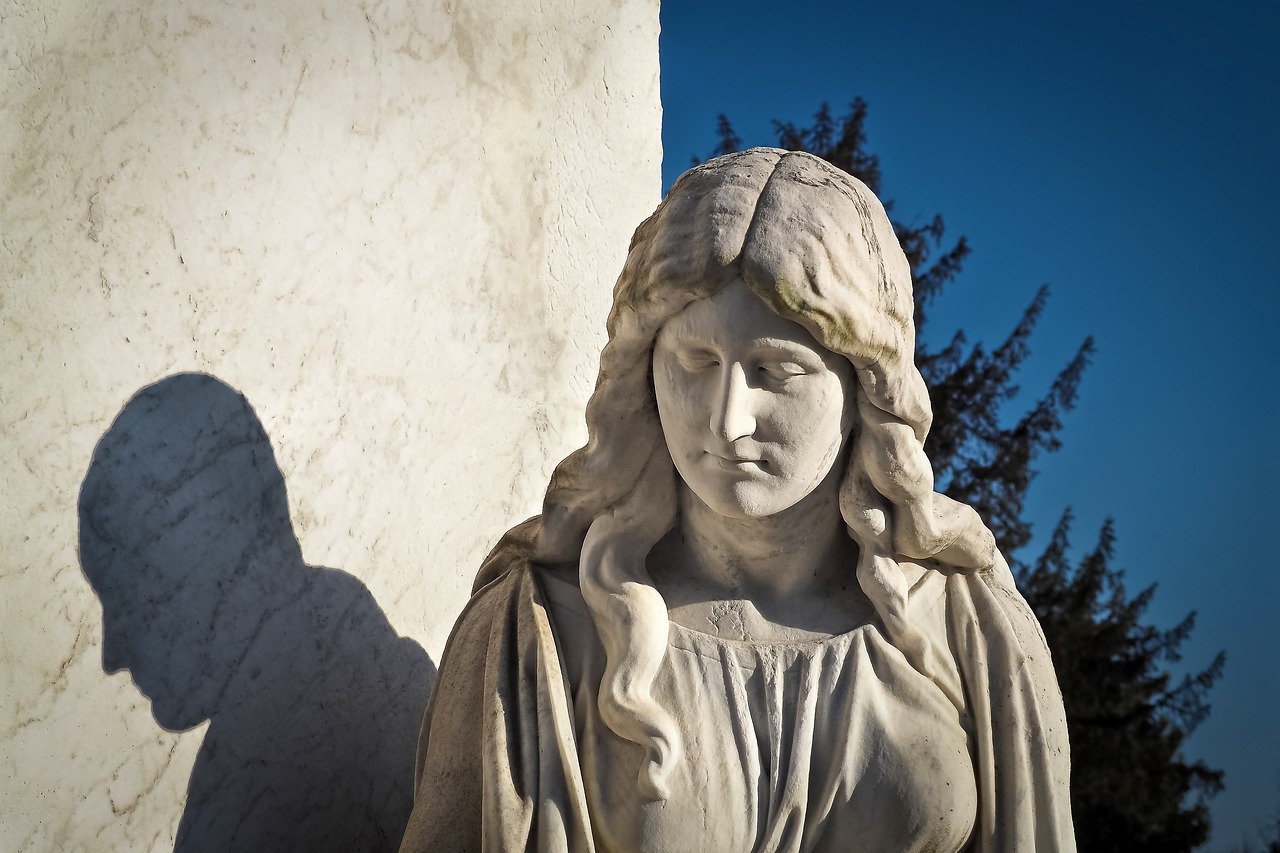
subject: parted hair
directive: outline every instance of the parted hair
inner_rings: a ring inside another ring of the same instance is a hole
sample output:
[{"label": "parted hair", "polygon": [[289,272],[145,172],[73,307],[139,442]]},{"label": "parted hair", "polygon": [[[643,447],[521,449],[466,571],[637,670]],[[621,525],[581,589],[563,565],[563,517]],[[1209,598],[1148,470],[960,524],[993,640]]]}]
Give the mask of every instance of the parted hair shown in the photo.
[{"label": "parted hair", "polygon": [[910,269],[882,205],[863,183],[809,154],[757,148],[711,160],[683,174],[654,213],[636,229],[614,296],[597,382],[587,408],[588,442],[556,466],[540,515],[510,530],[482,565],[475,584],[477,591],[519,561],[578,565],[581,590],[605,650],[606,666],[598,694],[601,717],[614,733],[646,749],[638,785],[646,797],[665,799],[669,773],[682,755],[676,723],[652,697],[652,686],[666,652],[669,626],[666,605],[645,568],[647,553],[677,522],[676,473],[663,437],[652,387],[651,364],[655,338],[667,320],[739,277],[779,315],[802,325],[826,348],[847,358],[855,367],[858,420],[840,489],[840,511],[858,550],[856,576],[889,638],[913,666],[958,701],[959,686],[935,662],[930,644],[907,616],[907,581],[900,558],[964,571],[990,568],[999,558],[992,535],[972,508],[935,492],[932,469],[922,447],[932,419],[926,386],[913,362],[915,337]]}]

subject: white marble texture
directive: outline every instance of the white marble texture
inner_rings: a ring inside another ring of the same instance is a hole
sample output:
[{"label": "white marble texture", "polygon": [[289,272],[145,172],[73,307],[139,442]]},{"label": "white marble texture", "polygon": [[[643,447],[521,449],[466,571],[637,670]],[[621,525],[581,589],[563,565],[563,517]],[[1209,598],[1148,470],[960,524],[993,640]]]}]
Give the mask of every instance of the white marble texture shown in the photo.
[{"label": "white marble texture", "polygon": [[[340,570],[367,589],[394,629],[437,659],[482,556],[510,523],[536,512],[551,465],[584,439],[581,410],[590,388],[612,286],[633,227],[659,200],[657,0],[461,3],[205,0],[16,1],[7,5],[0,35],[0,623],[0,848],[19,850],[172,850],[206,723],[184,731],[163,730],[127,671],[103,673],[103,609],[79,564],[77,502],[95,447],[136,392],[178,372],[202,371],[244,395],[260,420],[287,486],[289,512],[306,564]],[[257,521],[238,515],[223,519],[229,534]]]}]

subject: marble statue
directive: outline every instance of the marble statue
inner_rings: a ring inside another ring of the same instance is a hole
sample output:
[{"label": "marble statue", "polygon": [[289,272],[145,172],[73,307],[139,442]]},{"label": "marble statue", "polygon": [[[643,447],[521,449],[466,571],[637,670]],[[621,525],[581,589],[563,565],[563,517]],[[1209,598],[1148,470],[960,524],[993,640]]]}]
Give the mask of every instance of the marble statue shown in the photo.
[{"label": "marble statue", "polygon": [[1074,851],[1068,791],[1069,757],[1063,706],[1046,643],[987,527],[972,508],[937,493],[923,443],[932,419],[927,389],[916,367],[910,270],[882,206],[865,185],[808,154],[755,149],[711,160],[681,176],[655,213],[638,228],[617,286],[596,388],[586,411],[590,440],[555,469],[541,515],[512,528],[485,560],[444,654],[419,746],[415,802],[402,851]]}]

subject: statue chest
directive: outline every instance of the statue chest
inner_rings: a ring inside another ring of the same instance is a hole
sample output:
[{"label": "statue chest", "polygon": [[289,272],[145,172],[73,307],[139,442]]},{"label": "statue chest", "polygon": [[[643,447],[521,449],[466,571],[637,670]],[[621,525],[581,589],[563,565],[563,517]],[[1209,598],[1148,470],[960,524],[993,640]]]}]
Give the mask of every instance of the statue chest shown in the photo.
[{"label": "statue chest", "polygon": [[745,851],[958,851],[967,843],[978,810],[975,777],[967,737],[957,711],[933,683],[913,669],[873,626],[811,643],[763,644],[726,641],[672,624],[667,656],[654,686],[654,698],[673,715],[680,729],[684,755],[674,768],[668,800],[648,803],[638,796],[635,782],[643,756],[639,747],[616,736],[600,718],[596,698],[601,664],[598,647],[588,654],[577,674],[574,707],[579,752],[593,830],[600,851],[661,850]]}]

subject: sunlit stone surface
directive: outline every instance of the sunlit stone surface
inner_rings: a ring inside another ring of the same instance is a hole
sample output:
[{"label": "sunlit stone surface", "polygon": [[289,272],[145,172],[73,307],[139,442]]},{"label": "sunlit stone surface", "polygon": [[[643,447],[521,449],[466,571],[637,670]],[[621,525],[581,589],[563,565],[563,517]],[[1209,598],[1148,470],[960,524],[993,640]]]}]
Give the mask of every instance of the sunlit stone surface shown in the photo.
[{"label": "sunlit stone surface", "polygon": [[[427,685],[480,559],[511,521],[535,513],[552,464],[585,439],[582,420],[612,286],[633,226],[659,199],[656,0],[466,3],[53,2],[17,0],[0,30],[0,566],[0,848],[34,850],[253,849],[225,839],[276,839],[260,849],[343,844],[361,803],[372,849],[393,847],[409,805],[413,738]],[[314,818],[289,841],[275,835],[300,814]],[[268,510],[287,486],[287,517]],[[377,735],[351,731],[362,717]]]}]

